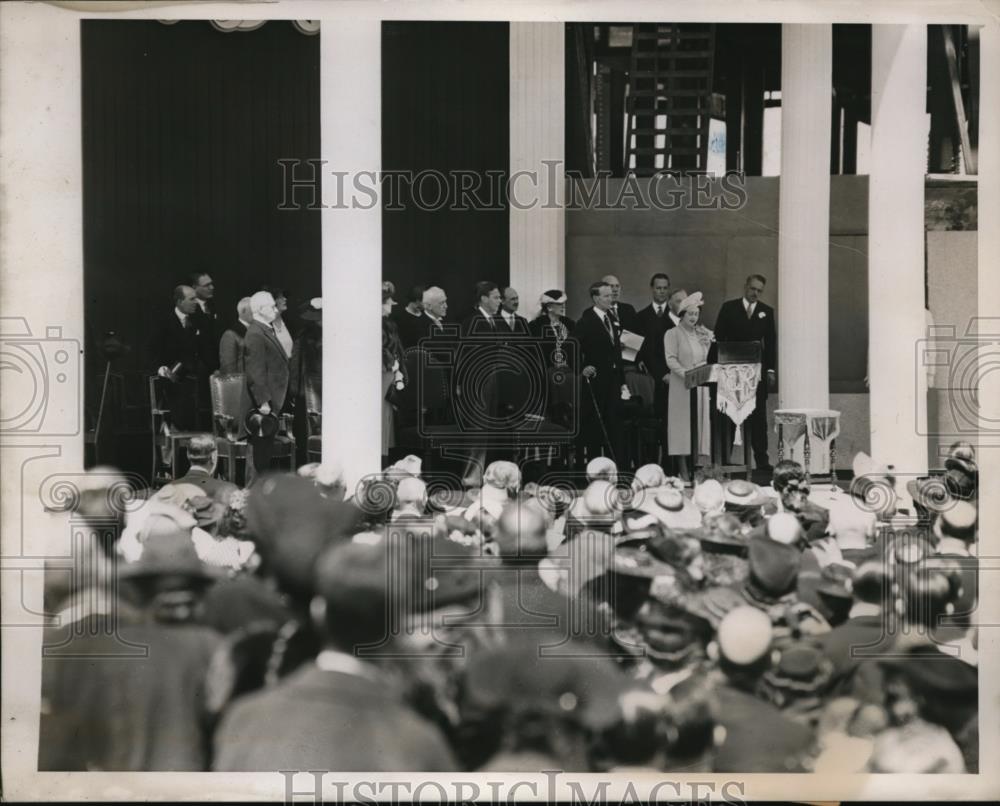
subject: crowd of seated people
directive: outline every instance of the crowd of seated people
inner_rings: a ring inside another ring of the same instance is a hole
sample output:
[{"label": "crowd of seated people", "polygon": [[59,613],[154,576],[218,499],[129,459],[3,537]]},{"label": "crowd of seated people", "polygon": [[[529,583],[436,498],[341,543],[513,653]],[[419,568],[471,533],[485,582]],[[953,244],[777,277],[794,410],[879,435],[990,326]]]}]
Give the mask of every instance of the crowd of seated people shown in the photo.
[{"label": "crowd of seated people", "polygon": [[86,536],[75,552],[74,588],[60,572],[47,575],[46,610],[61,616],[45,633],[39,770],[395,771],[858,772],[958,772],[978,770],[977,470],[971,446],[956,444],[943,473],[905,485],[912,499],[875,494],[899,490],[890,470],[862,457],[851,489],[817,488],[795,462],[779,463],[767,488],[706,468],[689,488],[654,464],[629,474],[604,457],[590,461],[581,488],[524,483],[517,465],[503,461],[488,466],[479,489],[439,488],[410,455],[350,488],[336,466],[310,464],[293,473],[268,473],[246,490],[214,480],[211,438],[194,444],[198,469],[119,508],[110,492],[125,481],[110,468],[93,468],[69,512],[52,513],[52,528]]}]

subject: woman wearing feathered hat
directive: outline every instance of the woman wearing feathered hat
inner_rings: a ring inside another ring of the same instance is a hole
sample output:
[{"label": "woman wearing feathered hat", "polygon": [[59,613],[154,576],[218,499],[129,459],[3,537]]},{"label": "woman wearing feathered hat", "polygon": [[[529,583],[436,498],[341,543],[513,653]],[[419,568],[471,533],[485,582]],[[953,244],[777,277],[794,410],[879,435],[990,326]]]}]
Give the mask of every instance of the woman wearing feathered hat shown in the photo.
[{"label": "woman wearing feathered hat", "polygon": [[[683,383],[684,374],[689,370],[707,362],[708,350],[715,337],[712,332],[699,323],[700,311],[703,301],[702,292],[694,292],[681,302],[678,311],[680,318],[679,327],[669,329],[664,336],[664,346],[667,365],[671,376],[668,404],[668,453],[679,458],[682,475],[689,479],[695,468],[687,468],[687,457],[692,454],[691,437],[691,407],[690,392]],[[697,455],[710,457],[709,393],[707,387],[699,387],[697,394]]]}]

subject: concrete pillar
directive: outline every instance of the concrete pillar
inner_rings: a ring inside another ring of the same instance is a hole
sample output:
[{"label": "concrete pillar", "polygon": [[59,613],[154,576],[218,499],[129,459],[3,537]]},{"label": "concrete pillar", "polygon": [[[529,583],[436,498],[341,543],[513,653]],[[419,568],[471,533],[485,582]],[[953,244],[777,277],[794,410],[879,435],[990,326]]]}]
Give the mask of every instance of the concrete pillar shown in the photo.
[{"label": "concrete pillar", "polygon": [[[324,210],[322,228],[323,350],[323,461],[341,465],[350,493],[363,476],[380,471],[381,419],[381,203],[372,204],[366,194],[356,194],[359,207],[352,208],[351,187],[358,172],[378,172],[381,168],[381,23],[379,19],[345,20],[324,24],[320,34],[321,152],[327,163],[323,183]],[[341,191],[331,172],[346,172]]]},{"label": "concrete pillar", "polygon": [[928,462],[926,404],[927,390],[926,371],[917,359],[926,333],[924,301],[924,190],[926,151],[926,84],[927,30],[925,24],[901,25],[873,25],[871,165],[869,184],[869,367],[872,455],[877,461],[894,464],[901,474],[926,473]]},{"label": "concrete pillar", "polygon": [[829,408],[829,231],[832,63],[832,26],[828,24],[783,24],[782,29],[782,95],[778,297],[780,304],[778,331],[779,408]]},{"label": "concrete pillar", "polygon": [[510,161],[511,190],[510,219],[510,284],[520,293],[522,313],[531,319],[538,311],[538,297],[544,290],[565,287],[565,213],[563,208],[565,173],[565,38],[564,23],[510,22]]}]

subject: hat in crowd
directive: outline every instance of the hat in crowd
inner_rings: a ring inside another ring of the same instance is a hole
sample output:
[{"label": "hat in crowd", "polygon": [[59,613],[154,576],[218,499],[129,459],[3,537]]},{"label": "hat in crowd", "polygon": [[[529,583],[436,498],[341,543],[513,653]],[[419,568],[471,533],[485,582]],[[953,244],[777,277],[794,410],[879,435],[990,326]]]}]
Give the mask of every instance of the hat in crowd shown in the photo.
[{"label": "hat in crowd", "polygon": [[754,602],[772,603],[791,592],[795,587],[801,562],[801,551],[795,546],[783,544],[767,538],[755,537],[750,540],[748,547],[749,569],[746,591]]},{"label": "hat in crowd", "polygon": [[763,538],[783,545],[794,546],[799,544],[803,535],[801,525],[794,513],[780,512],[775,514],[751,531],[750,538]]},{"label": "hat in crowd", "polygon": [[141,553],[137,559],[119,566],[118,575],[121,580],[168,576],[184,577],[204,581],[213,581],[224,575],[222,569],[212,567],[207,565],[199,558],[189,530],[173,530],[158,533],[143,541],[141,545]]},{"label": "hat in crowd", "polygon": [[313,322],[322,322],[322,297],[316,297],[302,303],[298,307],[298,315],[301,320]]},{"label": "hat in crowd", "polygon": [[804,643],[797,643],[779,651],[779,660],[760,678],[763,696],[779,708],[795,707],[804,711],[821,708],[823,697],[830,685],[834,671],[832,662],[819,647]]},{"label": "hat in crowd", "polygon": [[592,580],[605,575],[613,565],[616,552],[614,539],[605,533],[590,530],[581,532],[574,540],[562,543],[550,553],[548,559],[552,567],[567,576],[567,588],[571,595],[575,595]]},{"label": "hat in crowd", "polygon": [[759,610],[744,605],[730,610],[721,621],[717,629],[716,638],[721,656],[731,663],[740,666],[745,666],[753,664],[762,658],[770,649],[773,633],[773,629],[769,617]]},{"label": "hat in crowd", "polygon": [[178,505],[151,499],[138,510],[129,514],[117,548],[118,552],[128,561],[138,560],[142,550],[142,544],[151,538],[158,535],[182,532],[189,536],[197,524],[195,518],[184,508]]},{"label": "hat in crowd", "polygon": [[321,553],[316,563],[315,594],[326,600],[328,608],[334,612],[362,613],[383,613],[389,594],[389,575],[388,554],[384,543],[373,544],[352,541],[333,545]]},{"label": "hat in crowd", "polygon": [[685,297],[678,307],[678,314],[684,313],[687,310],[693,308],[700,308],[704,303],[702,292],[698,291]]},{"label": "hat in crowd", "polygon": [[633,489],[637,491],[639,490],[664,486],[667,481],[667,477],[661,466],[657,464],[647,464],[638,468],[635,472],[632,484]]},{"label": "hat in crowd", "polygon": [[708,621],[689,610],[649,598],[634,616],[634,621],[640,646],[650,657],[676,664],[686,659],[701,646],[707,644],[712,635],[712,628]]},{"label": "hat in crowd", "polygon": [[820,567],[818,572],[807,573],[803,572],[799,574],[797,588],[798,600],[815,608],[833,626],[844,620],[853,603],[853,567],[835,562]]},{"label": "hat in crowd", "polygon": [[64,505],[61,500],[57,507],[46,507],[47,511],[71,509],[79,517],[105,520],[118,517],[121,508],[116,503],[116,491],[132,493],[132,488],[124,474],[115,468],[108,466],[96,466],[87,470],[75,483],[77,495],[69,497]]},{"label": "hat in crowd", "polygon": [[912,648],[904,654],[878,660],[884,670],[902,676],[913,691],[937,703],[972,704],[978,701],[978,673],[977,668],[954,656],[941,652],[933,645],[921,645]]},{"label": "hat in crowd", "polygon": [[953,537],[968,543],[974,542],[976,537],[978,518],[978,511],[974,505],[966,501],[955,501],[955,503],[940,514],[934,525],[934,532],[940,537]]},{"label": "hat in crowd", "polygon": [[519,468],[515,463],[508,461],[496,461],[488,465],[483,476],[483,486],[489,486],[515,493],[520,486],[521,476]]},{"label": "hat in crowd", "polygon": [[854,569],[850,566],[834,562],[823,566],[820,573],[820,581],[817,589],[818,593],[824,596],[839,600],[853,600],[853,589]]},{"label": "hat in crowd", "polygon": [[387,543],[391,557],[391,570],[399,573],[402,584],[400,591],[406,609],[413,612],[427,612],[449,605],[469,602],[479,598],[484,583],[477,569],[495,567],[499,558],[484,557],[478,546],[468,545],[440,536],[409,536],[390,534]]},{"label": "hat in crowd", "polygon": [[208,496],[200,495],[188,500],[188,509],[195,518],[198,527],[208,530],[219,525],[226,512],[226,505]]},{"label": "hat in crowd", "polygon": [[955,470],[967,475],[974,479],[978,478],[978,466],[976,460],[974,447],[968,441],[961,441],[956,443],[951,447],[948,458],[945,461],[945,470]]},{"label": "hat in crowd", "polygon": [[273,436],[278,432],[280,425],[278,417],[272,411],[266,414],[257,409],[252,409],[246,416],[244,424],[246,429],[251,436],[261,438]]},{"label": "hat in crowd", "polygon": [[751,482],[739,478],[726,483],[724,487],[724,501],[727,506],[744,507],[758,507],[770,500],[761,493],[758,486]]},{"label": "hat in crowd", "polygon": [[618,546],[615,550],[613,557],[611,570],[618,574],[629,577],[652,578],[673,573],[673,566],[663,561],[648,550],[648,545],[640,546]]},{"label": "hat in crowd", "polygon": [[804,540],[808,543],[812,543],[829,536],[830,515],[829,510],[813,502],[806,500],[794,514],[801,525]]},{"label": "hat in crowd", "polygon": [[464,712],[502,714],[510,721],[517,721],[518,715],[535,716],[544,714],[584,729],[599,731],[609,728],[621,719],[620,696],[631,687],[631,682],[610,658],[592,655],[583,647],[577,647],[578,657],[572,657],[572,645],[562,647],[563,656],[539,656],[537,643],[525,641],[475,654],[466,668],[462,707]]},{"label": "hat in crowd", "polygon": [[878,734],[874,740],[874,746],[867,770],[877,773],[917,774],[942,773],[965,773],[966,768],[961,751],[948,731],[943,727],[917,719],[903,726],[890,728]]},{"label": "hat in crowd", "polygon": [[695,486],[692,498],[693,502],[703,514],[710,514],[723,511],[725,507],[725,491],[721,483],[714,479],[708,479]]},{"label": "hat in crowd", "polygon": [[907,491],[914,503],[933,513],[938,511],[949,504],[951,498],[942,476],[925,476],[907,480],[906,486]]},{"label": "hat in crowd", "polygon": [[186,508],[190,499],[204,496],[204,489],[194,484],[186,483],[173,483],[165,485],[148,500],[176,506]]},{"label": "hat in crowd", "polygon": [[596,457],[587,464],[586,471],[586,477],[589,482],[601,479],[614,483],[617,479],[617,466],[615,462],[609,458],[605,457]]},{"label": "hat in crowd", "polygon": [[415,455],[408,455],[390,466],[386,471],[386,475],[395,475],[420,477],[422,472],[422,459]]},{"label": "hat in crowd", "polygon": [[747,536],[744,530],[744,526],[733,513],[724,512],[718,514],[705,516],[702,528],[696,531],[696,535],[701,542],[704,550],[713,553],[725,554],[746,555],[748,546]]},{"label": "hat in crowd", "polygon": [[953,498],[957,498],[963,500],[974,500],[977,496],[978,474],[974,475],[965,472],[955,468],[950,468],[945,471],[944,476],[945,485],[949,493]]},{"label": "hat in crowd", "polygon": [[320,489],[311,480],[290,474],[271,474],[261,479],[250,491],[247,503],[247,529],[254,538],[261,557],[287,593],[308,597],[313,594],[315,564],[321,553],[334,542],[347,540],[360,529],[362,513],[356,506],[324,497]]},{"label": "hat in crowd", "polygon": [[717,629],[727,614],[737,608],[746,607],[746,601],[737,591],[729,587],[712,587],[688,597],[683,604],[694,613],[708,621],[714,629]]}]

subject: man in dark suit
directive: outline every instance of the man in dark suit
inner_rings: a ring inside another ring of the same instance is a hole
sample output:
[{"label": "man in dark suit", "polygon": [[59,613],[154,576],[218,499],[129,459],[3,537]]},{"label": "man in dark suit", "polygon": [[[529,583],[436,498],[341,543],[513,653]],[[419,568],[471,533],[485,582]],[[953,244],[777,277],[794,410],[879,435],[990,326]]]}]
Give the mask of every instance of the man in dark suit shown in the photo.
[{"label": "man in dark suit", "polygon": [[447,296],[443,289],[433,286],[423,291],[423,330],[420,334],[420,338],[428,337],[436,338],[448,335],[449,328],[446,319],[448,307]]},{"label": "man in dark suit", "polygon": [[427,322],[423,315],[423,295],[425,290],[423,286],[418,285],[411,288],[408,295],[406,305],[395,308],[389,318],[396,324],[400,341],[404,349],[415,346],[426,333],[427,329]]},{"label": "man in dark suit", "polygon": [[[624,441],[620,413],[622,396],[625,382],[620,340],[620,330],[616,328],[610,312],[613,301],[611,286],[602,280],[591,285],[590,294],[593,305],[582,313],[574,331],[580,350],[583,381],[581,420],[581,445],[586,449],[589,459],[599,455],[603,447],[612,451],[617,462],[624,463]],[[601,426],[602,419],[611,445],[606,444]]]},{"label": "man in dark suit", "polygon": [[237,305],[238,321],[223,333],[219,343],[219,370],[225,374],[243,373],[245,364],[244,349],[244,341],[247,328],[252,318],[249,297],[243,297]]},{"label": "man in dark suit", "polygon": [[[279,416],[284,403],[289,381],[289,364],[288,357],[271,324],[277,315],[277,308],[273,297],[267,292],[257,292],[251,298],[252,321],[248,327],[244,344],[246,356],[245,367],[245,379],[241,402],[241,423],[245,429],[247,415],[256,410],[265,415]],[[268,469],[273,451],[275,434],[268,435],[250,434],[248,440],[252,449],[252,467],[258,475]]]},{"label": "man in dark suit", "polygon": [[197,325],[201,344],[201,351],[211,372],[219,368],[218,363],[218,353],[220,337],[218,315],[214,302],[214,282],[209,274],[202,272],[194,272],[189,277],[190,286],[195,290],[197,308],[194,312],[195,321]]},{"label": "man in dark suit", "polygon": [[612,302],[609,310],[620,332],[623,328],[637,334],[636,309],[628,303],[620,301],[621,285],[617,277],[613,275],[607,275],[600,280],[611,288],[612,296]]},{"label": "man in dark suit", "polygon": [[187,454],[190,465],[188,473],[169,484],[190,484],[201,488],[206,495],[225,505],[238,487],[230,482],[214,477],[218,456],[215,439],[211,434],[201,434],[191,438],[188,444]]},{"label": "man in dark suit", "polygon": [[[662,379],[670,373],[666,363],[663,339],[665,332],[676,325],[670,316],[668,301],[670,294],[670,279],[665,273],[656,273],[650,278],[651,303],[636,314],[637,333],[643,337],[644,341],[636,359],[637,367],[652,377],[654,384],[653,408],[656,416],[666,423],[668,394],[668,386]],[[661,433],[664,459],[667,457],[666,442],[666,429],[662,428]]]},{"label": "man in dark suit", "polygon": [[517,313],[519,306],[519,294],[513,287],[507,287],[502,290],[502,296],[499,314],[502,326],[515,335],[524,336],[529,335],[527,319]]},{"label": "man in dark suit", "polygon": [[[756,469],[768,471],[772,469],[768,458],[767,435],[767,394],[776,384],[776,327],[774,309],[759,300],[764,291],[766,279],[758,273],[746,278],[744,294],[741,298],[724,302],[719,312],[714,329],[716,342],[758,341],[762,345],[762,376],[757,388],[756,408],[747,421]],[[715,360],[715,345],[709,357],[710,362]],[[726,438],[726,446],[731,445],[731,438]]]},{"label": "man in dark suit", "polygon": [[161,383],[171,426],[176,430],[189,431],[205,426],[203,411],[208,401],[208,377],[211,372],[210,365],[201,351],[204,343],[199,334],[199,320],[195,313],[198,308],[194,289],[184,285],[174,288],[174,308],[154,333],[150,349],[157,375],[166,380]]},{"label": "man in dark suit", "polygon": [[483,372],[484,367],[495,366],[502,347],[505,327],[498,315],[501,302],[501,295],[498,285],[491,281],[480,281],[476,286],[477,308],[460,324],[463,344],[467,343],[471,349],[460,353],[455,379],[457,403],[469,414],[468,422],[483,433],[483,443],[470,451],[462,481],[468,487],[479,486],[486,457],[486,447],[492,434],[488,421],[500,417],[500,391],[497,377],[489,371]]}]

